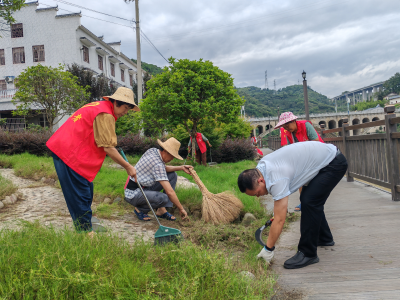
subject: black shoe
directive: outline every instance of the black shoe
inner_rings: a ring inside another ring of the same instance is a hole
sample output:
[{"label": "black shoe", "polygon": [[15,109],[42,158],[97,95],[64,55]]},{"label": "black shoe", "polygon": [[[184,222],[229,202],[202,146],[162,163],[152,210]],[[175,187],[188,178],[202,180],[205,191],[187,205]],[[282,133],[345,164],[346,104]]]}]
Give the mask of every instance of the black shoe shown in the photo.
[{"label": "black shoe", "polygon": [[336,242],[332,241],[327,243],[318,242],[318,246],[333,246],[336,244],[334,243]]},{"label": "black shoe", "polygon": [[293,257],[285,261],[284,266],[284,268],[289,269],[296,269],[305,267],[311,264],[317,263],[320,261],[319,260],[318,256],[312,257],[305,257],[305,255],[300,251],[298,251]]}]

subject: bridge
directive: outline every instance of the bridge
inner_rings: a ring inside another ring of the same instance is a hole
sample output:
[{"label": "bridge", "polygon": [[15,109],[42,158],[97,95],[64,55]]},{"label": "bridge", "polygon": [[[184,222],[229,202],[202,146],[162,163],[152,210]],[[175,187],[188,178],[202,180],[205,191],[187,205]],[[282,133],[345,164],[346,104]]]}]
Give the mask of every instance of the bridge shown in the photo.
[{"label": "bridge", "polygon": [[[330,113],[310,114],[310,120],[314,126],[325,125],[325,128],[332,129],[342,127],[343,123],[343,119],[349,119],[349,124],[354,125],[383,120],[385,115],[384,108],[380,107],[369,109],[362,111],[358,111],[347,113],[348,112]],[[249,118],[248,120],[254,128],[253,131],[253,135],[261,138],[271,131],[278,122],[278,117],[266,117],[262,118]],[[376,132],[376,130],[384,131],[384,127],[380,126],[375,127],[370,127],[363,129],[357,129],[351,130],[350,135],[357,135]],[[298,115],[298,120],[305,120],[305,115]]]},{"label": "bridge", "polygon": [[332,97],[331,100],[336,102],[334,103],[337,104],[337,101],[343,101],[346,103],[348,98],[349,99],[350,99],[352,105],[354,105],[358,102],[362,102],[369,101],[373,96],[373,94],[381,90],[385,81],[383,81],[363,87],[349,92],[346,92],[338,96]]}]

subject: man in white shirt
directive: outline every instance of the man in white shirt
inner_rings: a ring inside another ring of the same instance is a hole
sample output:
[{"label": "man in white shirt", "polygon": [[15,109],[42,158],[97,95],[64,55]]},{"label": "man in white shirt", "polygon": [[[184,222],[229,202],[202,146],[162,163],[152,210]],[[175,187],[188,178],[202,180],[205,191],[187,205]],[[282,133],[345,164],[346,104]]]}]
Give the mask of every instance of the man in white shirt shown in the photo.
[{"label": "man in white shirt", "polygon": [[258,164],[256,168],[243,171],[239,176],[238,183],[240,191],[251,196],[259,196],[271,194],[274,200],[274,221],[271,226],[266,246],[261,251],[258,257],[263,257],[268,263],[273,259],[275,244],[281,233],[286,217],[289,196],[304,185],[300,198],[302,207],[301,224],[301,235],[296,255],[286,261],[283,267],[294,270],[320,261],[317,255],[317,246],[334,246],[334,241],[324,213],[324,205],[331,192],[344,175],[347,169],[347,160],[334,145],[311,141],[310,142],[296,143],[282,148],[264,157]]}]

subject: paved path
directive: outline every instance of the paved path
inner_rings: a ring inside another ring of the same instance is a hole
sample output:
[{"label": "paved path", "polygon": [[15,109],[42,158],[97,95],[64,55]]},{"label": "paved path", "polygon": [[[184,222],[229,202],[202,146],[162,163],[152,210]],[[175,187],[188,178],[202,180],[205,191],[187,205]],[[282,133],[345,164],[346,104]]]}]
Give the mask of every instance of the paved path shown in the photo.
[{"label": "paved path", "polygon": [[[400,203],[391,201],[391,195],[375,188],[358,182],[348,183],[344,178],[333,191],[325,206],[325,212],[336,243],[333,247],[318,247],[319,263],[297,270],[287,270],[283,268],[284,261],[296,253],[300,232],[299,221],[293,223],[288,231],[283,233],[278,243],[273,265],[273,269],[279,274],[278,281],[279,286],[288,291],[296,291],[303,295],[302,299],[315,299],[319,300],[330,299],[400,299]],[[299,193],[290,196],[289,207],[294,207],[299,202]]]}]

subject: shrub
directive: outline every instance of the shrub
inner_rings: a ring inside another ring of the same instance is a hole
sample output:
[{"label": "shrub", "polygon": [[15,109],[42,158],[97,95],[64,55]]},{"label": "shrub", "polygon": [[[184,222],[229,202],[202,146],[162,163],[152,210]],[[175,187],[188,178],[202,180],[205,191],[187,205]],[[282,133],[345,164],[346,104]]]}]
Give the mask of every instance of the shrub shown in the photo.
[{"label": "shrub", "polygon": [[140,155],[144,154],[147,150],[154,147],[159,148],[159,146],[156,138],[153,138],[142,136],[138,133],[136,134],[132,134],[128,133],[123,137],[118,137],[118,147],[121,147],[125,153],[125,154],[134,155]]},{"label": "shrub", "polygon": [[212,155],[213,161],[220,163],[223,162],[235,162],[243,160],[250,160],[254,159],[256,154],[255,149],[250,140],[251,139],[235,139],[227,138],[217,149],[212,151]]},{"label": "shrub", "polygon": [[38,130],[35,128],[31,130],[25,130],[21,132],[11,132],[0,130],[0,152],[12,155],[27,152],[38,156],[49,155],[51,154],[50,150],[47,148],[46,143],[51,136],[51,132],[47,130]]}]

